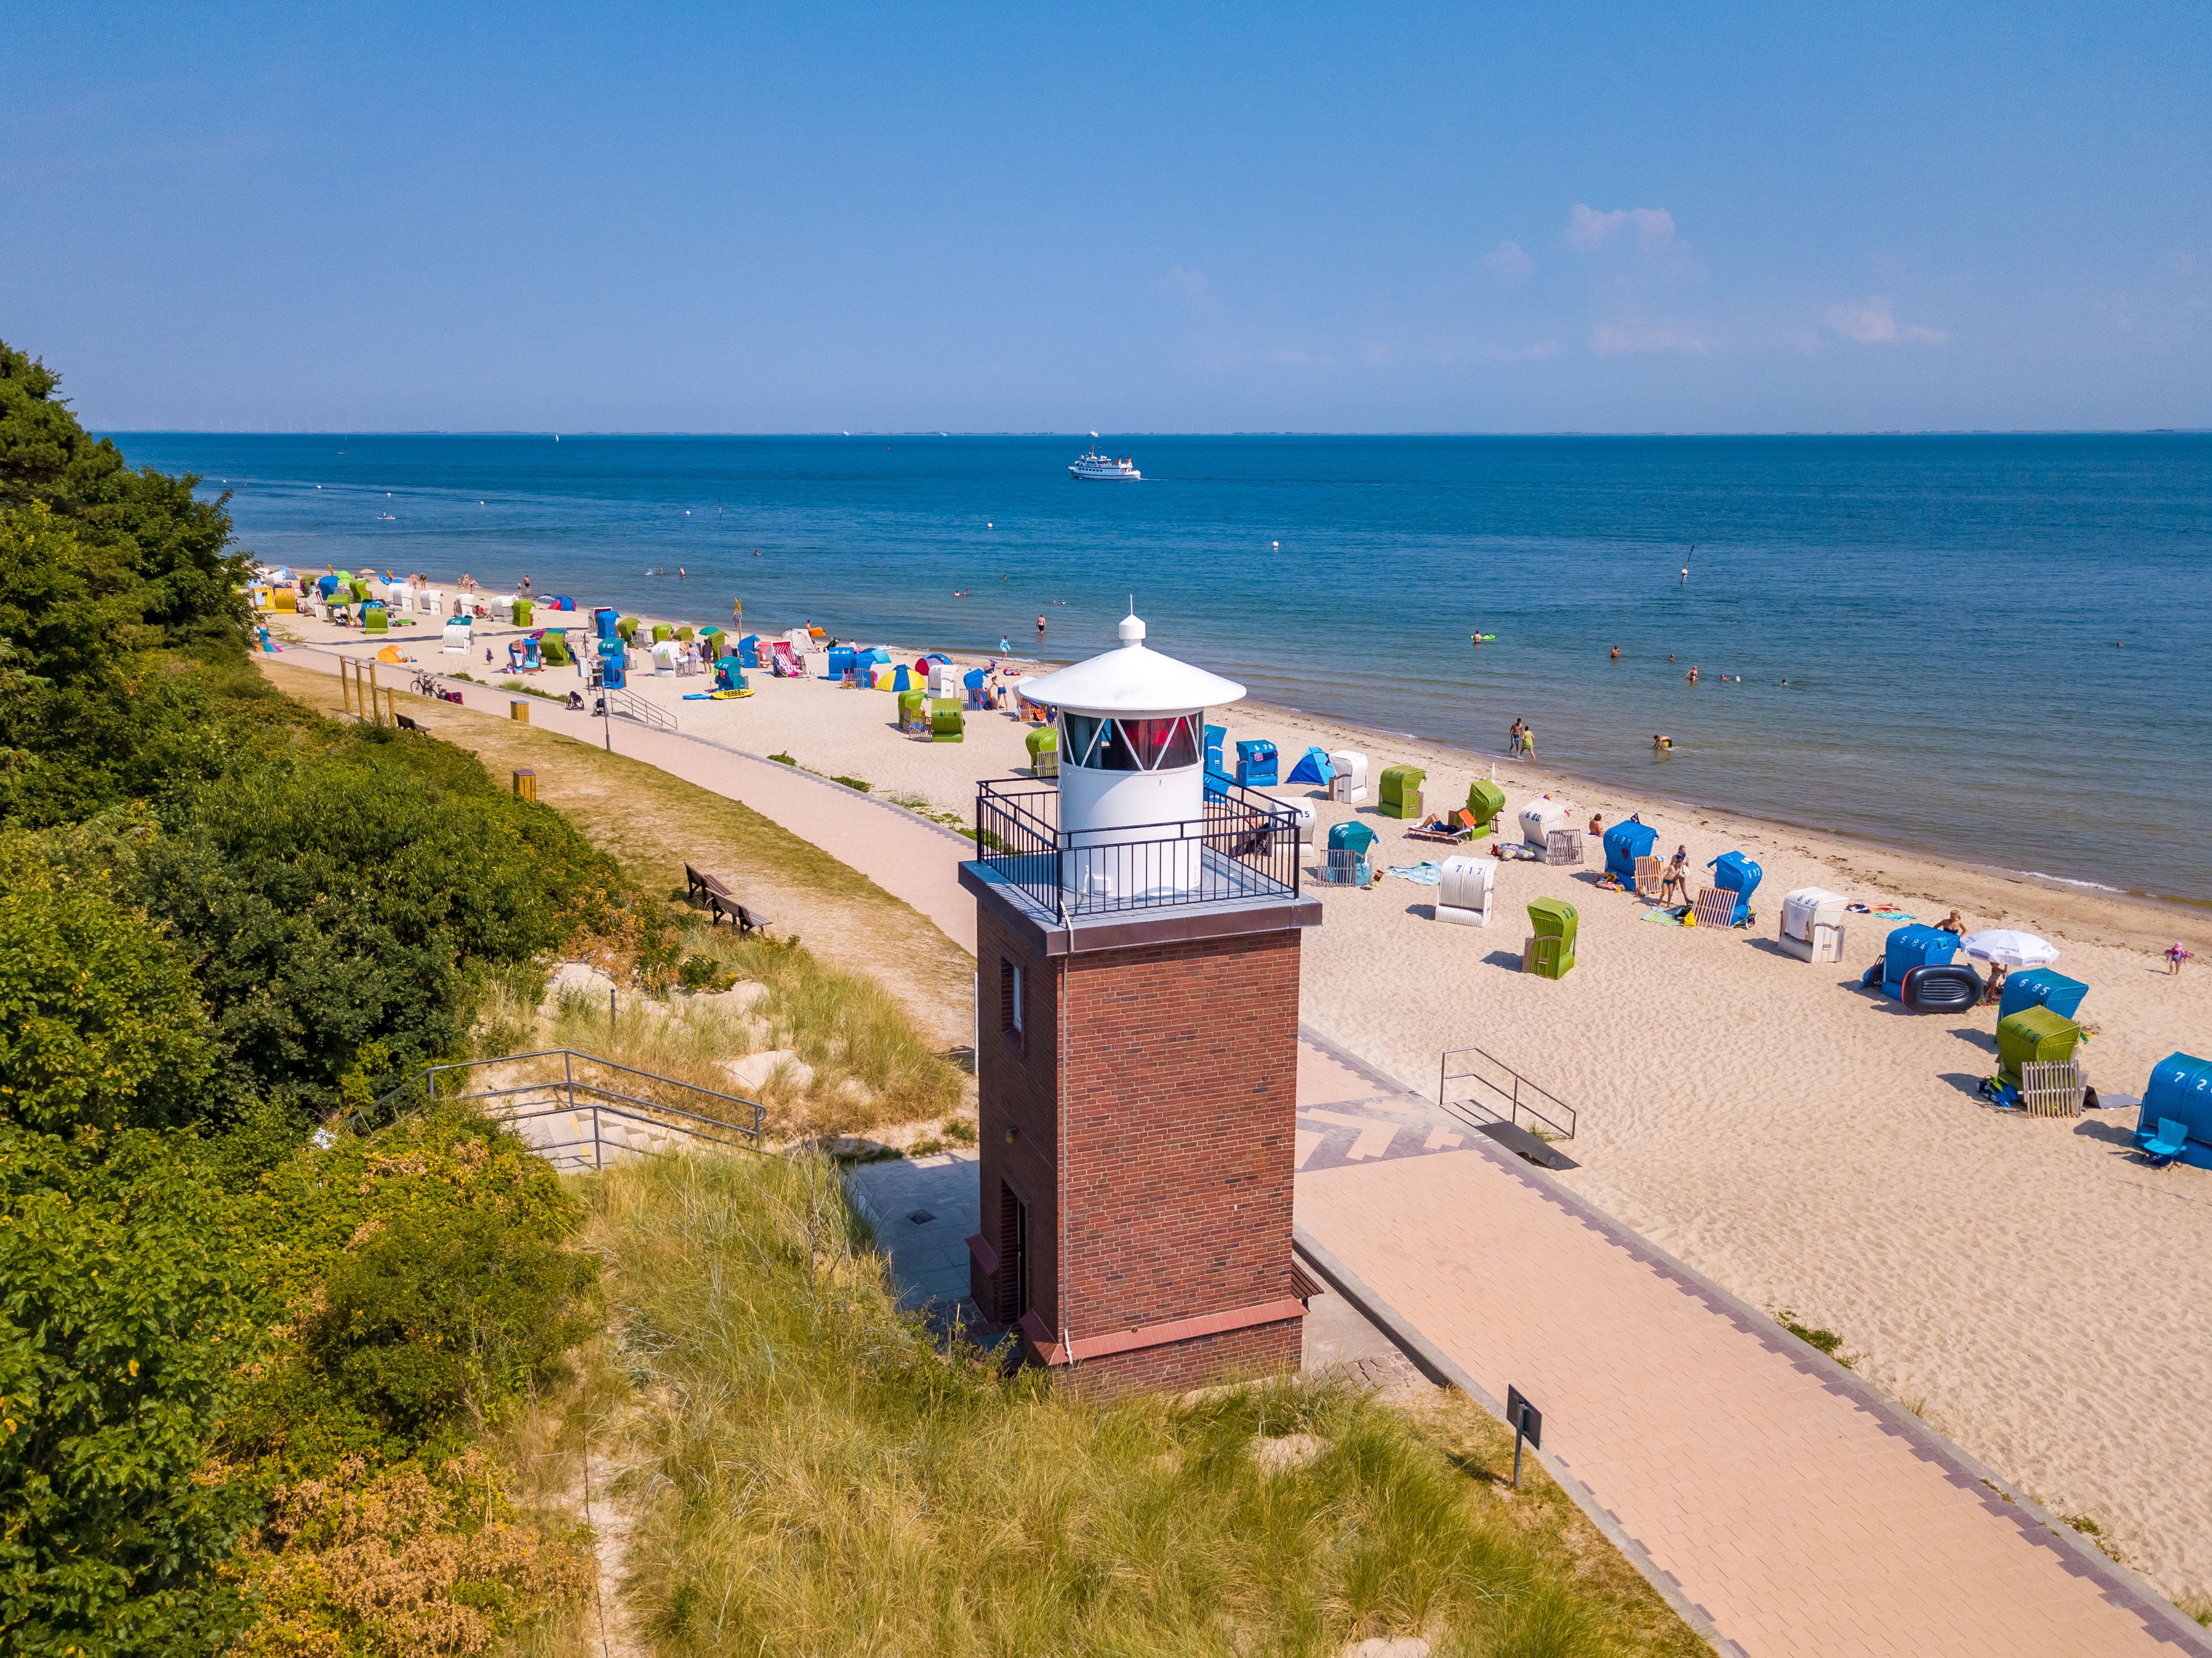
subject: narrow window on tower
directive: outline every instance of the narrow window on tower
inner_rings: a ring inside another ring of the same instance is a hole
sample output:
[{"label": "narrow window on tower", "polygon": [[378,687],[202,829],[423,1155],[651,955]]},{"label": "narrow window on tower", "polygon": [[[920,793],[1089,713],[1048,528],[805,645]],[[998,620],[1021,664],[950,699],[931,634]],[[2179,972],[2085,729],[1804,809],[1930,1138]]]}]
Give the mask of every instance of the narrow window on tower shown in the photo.
[{"label": "narrow window on tower", "polygon": [[1024,975],[1021,968],[1002,958],[1000,965],[1000,1010],[1002,1032],[1019,1044],[1024,1028]]}]

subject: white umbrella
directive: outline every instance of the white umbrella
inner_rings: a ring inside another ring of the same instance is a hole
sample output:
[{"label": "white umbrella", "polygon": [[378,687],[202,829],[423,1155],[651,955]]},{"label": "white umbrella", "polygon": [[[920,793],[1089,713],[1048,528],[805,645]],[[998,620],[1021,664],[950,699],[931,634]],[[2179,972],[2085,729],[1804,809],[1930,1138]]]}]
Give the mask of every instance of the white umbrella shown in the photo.
[{"label": "white umbrella", "polygon": [[1967,956],[2009,969],[2041,967],[2057,960],[2060,951],[2048,941],[2034,934],[2013,930],[1999,929],[1981,931],[1965,936],[1961,945]]}]

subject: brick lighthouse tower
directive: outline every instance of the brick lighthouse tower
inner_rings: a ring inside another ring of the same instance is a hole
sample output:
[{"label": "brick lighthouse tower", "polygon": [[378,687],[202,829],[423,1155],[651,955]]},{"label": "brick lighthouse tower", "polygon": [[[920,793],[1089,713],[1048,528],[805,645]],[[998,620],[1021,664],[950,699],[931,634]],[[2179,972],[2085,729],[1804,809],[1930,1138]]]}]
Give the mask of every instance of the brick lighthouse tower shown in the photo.
[{"label": "brick lighthouse tower", "polygon": [[977,859],[961,866],[961,882],[977,898],[981,1232],[969,1240],[972,1294],[984,1315],[1014,1327],[1025,1356],[1092,1387],[1182,1387],[1297,1366],[1304,1313],[1291,1257],[1300,929],[1320,922],[1320,905],[1299,894],[1297,817],[1282,805],[1205,771],[1205,711],[1243,698],[1244,687],[1147,648],[1143,623],[1133,615],[1120,624],[1121,647],[1024,686],[1024,697],[1053,711],[1059,728],[1058,780],[979,786]]}]

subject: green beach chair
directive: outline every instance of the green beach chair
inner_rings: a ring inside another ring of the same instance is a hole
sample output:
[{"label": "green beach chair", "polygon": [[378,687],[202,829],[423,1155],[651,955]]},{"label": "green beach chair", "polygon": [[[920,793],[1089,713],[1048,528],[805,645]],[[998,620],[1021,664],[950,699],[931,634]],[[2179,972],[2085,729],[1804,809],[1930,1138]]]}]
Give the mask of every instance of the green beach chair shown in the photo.
[{"label": "green beach chair", "polygon": [[896,694],[897,725],[901,732],[911,734],[927,733],[931,728],[927,692],[918,689],[909,689]]},{"label": "green beach chair", "polygon": [[1423,814],[1422,785],[1425,776],[1425,769],[1407,764],[1385,768],[1381,777],[1378,810],[1382,815],[1400,819],[1419,819]]},{"label": "green beach chair", "polygon": [[960,700],[957,698],[937,698],[930,700],[929,728],[932,742],[960,742],[964,740],[964,720]]},{"label": "green beach chair", "polygon": [[679,625],[675,631],[675,637],[678,642],[691,642],[695,638],[694,630],[688,625]]},{"label": "green beach chair", "polygon": [[1522,970],[1555,980],[1562,978],[1574,967],[1578,916],[1575,906],[1560,899],[1540,898],[1528,904],[1532,932],[1524,947]]},{"label": "green beach chair", "polygon": [[640,625],[640,619],[635,616],[625,616],[619,620],[617,625],[617,635],[625,645],[630,643]]},{"label": "green beach chair", "polygon": [[1031,730],[1026,736],[1025,741],[1033,777],[1057,777],[1057,732],[1054,727],[1045,726]]},{"label": "green beach chair", "polygon": [[379,603],[363,605],[362,615],[362,624],[364,631],[374,633],[389,632],[388,613],[386,607]]},{"label": "green beach chair", "polygon": [[2001,1020],[1996,1030],[2000,1075],[2016,1089],[2021,1086],[2021,1066],[2032,1062],[2065,1061],[2072,1057],[2082,1034],[2079,1023],[2039,1005],[2012,1014]]},{"label": "green beach chair", "polygon": [[1506,799],[1504,791],[1493,782],[1485,780],[1477,780],[1469,786],[1467,809],[1475,820],[1475,828],[1479,833],[1489,829],[1504,809]]},{"label": "green beach chair", "polygon": [[651,633],[653,642],[657,643],[671,640],[673,636],[672,625],[664,623],[653,623]]},{"label": "green beach chair", "polygon": [[518,627],[528,627],[532,625],[534,613],[533,601],[526,598],[517,599],[514,608],[514,621]]}]

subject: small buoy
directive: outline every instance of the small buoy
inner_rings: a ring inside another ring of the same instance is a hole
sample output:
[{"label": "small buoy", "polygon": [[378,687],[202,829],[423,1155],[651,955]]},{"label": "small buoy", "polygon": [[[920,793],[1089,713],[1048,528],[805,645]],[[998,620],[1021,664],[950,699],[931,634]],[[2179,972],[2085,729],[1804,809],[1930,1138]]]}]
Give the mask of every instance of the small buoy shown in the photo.
[{"label": "small buoy", "polygon": [[994,522],[987,521],[987,529],[991,529],[995,527]]},{"label": "small buoy", "polygon": [[1271,547],[1274,550],[1279,550],[1280,544],[1279,539],[1271,543]]}]

